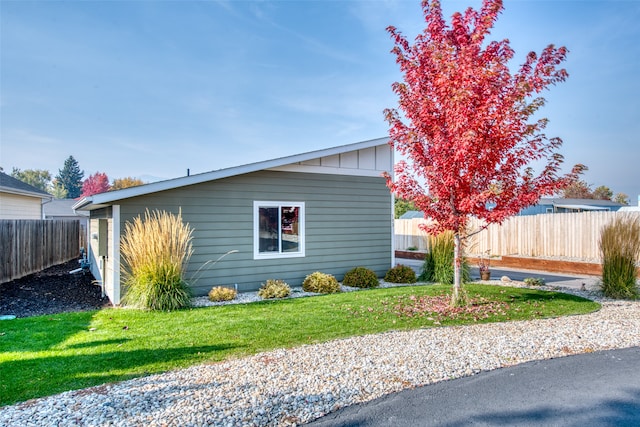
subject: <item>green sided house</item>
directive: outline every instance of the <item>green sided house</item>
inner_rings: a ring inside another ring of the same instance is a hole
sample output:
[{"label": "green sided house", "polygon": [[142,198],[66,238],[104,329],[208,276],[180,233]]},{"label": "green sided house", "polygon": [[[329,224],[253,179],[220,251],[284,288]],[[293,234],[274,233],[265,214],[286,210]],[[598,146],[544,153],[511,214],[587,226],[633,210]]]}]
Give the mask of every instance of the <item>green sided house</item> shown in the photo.
[{"label": "green sided house", "polygon": [[[340,280],[349,269],[359,266],[370,268],[381,276],[393,265],[393,200],[382,173],[393,171],[393,153],[387,137],[308,153],[194,175],[86,197],[75,204],[73,209],[89,211],[89,257],[91,271],[99,281],[113,304],[118,304],[125,291],[121,286],[120,240],[126,223],[150,210],[161,210],[177,214],[181,211],[183,220],[193,228],[193,253],[185,276],[195,295],[206,295],[214,285],[236,286],[240,292],[257,290],[267,279],[281,279],[293,286],[300,286],[307,274],[317,271],[333,274]],[[237,251],[230,254],[214,265],[213,261],[230,251]]]}]

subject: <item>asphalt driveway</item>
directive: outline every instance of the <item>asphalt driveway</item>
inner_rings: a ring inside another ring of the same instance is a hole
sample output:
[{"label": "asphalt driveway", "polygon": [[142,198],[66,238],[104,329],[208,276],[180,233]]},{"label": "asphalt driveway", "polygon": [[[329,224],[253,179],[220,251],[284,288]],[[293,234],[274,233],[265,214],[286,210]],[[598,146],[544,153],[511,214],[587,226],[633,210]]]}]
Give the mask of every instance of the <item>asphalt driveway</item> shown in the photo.
[{"label": "asphalt driveway", "polygon": [[380,426],[440,426],[444,427],[473,426],[569,426],[573,427],[618,426],[622,427],[640,426],[640,347],[591,353],[529,363],[482,373],[474,376],[438,383],[393,394],[362,404],[350,406],[308,424],[315,427]]}]

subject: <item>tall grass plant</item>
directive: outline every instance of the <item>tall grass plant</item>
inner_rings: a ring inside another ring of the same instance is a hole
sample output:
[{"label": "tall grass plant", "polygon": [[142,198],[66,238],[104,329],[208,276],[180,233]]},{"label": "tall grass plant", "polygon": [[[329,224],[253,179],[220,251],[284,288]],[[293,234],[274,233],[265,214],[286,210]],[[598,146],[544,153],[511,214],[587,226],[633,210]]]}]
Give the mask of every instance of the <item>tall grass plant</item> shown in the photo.
[{"label": "tall grass plant", "polygon": [[637,264],[640,260],[640,216],[622,215],[617,217],[602,229],[600,237],[599,246],[602,259],[602,291],[606,296],[614,298],[622,298],[637,299],[639,295],[637,280]]},{"label": "tall grass plant", "polygon": [[[422,281],[426,281],[435,282],[443,284],[453,284],[454,276],[454,238],[452,231],[447,231],[434,236],[429,236],[429,241],[430,251],[425,258],[423,266],[422,272],[419,278]],[[462,267],[462,282],[465,283],[470,281],[469,267],[466,259],[463,259]]]},{"label": "tall grass plant", "polygon": [[123,260],[123,274],[126,291],[123,301],[125,304],[144,309],[169,311],[184,308],[190,305],[191,292],[184,278],[185,269],[192,254],[192,229],[182,221],[181,212],[176,215],[162,211],[147,211],[143,219],[139,216],[131,222],[127,222],[121,244],[121,253]]}]

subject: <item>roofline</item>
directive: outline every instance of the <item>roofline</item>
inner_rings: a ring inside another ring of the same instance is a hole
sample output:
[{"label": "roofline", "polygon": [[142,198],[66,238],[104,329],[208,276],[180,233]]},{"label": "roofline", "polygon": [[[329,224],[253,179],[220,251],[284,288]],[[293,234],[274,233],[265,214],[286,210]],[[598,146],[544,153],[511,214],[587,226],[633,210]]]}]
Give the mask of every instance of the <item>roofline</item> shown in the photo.
[{"label": "roofline", "polygon": [[35,192],[23,190],[12,187],[0,186],[0,191],[6,193],[33,197],[43,199],[53,199],[53,195],[46,193]]},{"label": "roofline", "polygon": [[543,197],[538,200],[538,205],[545,203],[554,205],[561,204],[580,204],[598,206],[605,206],[612,207],[625,206],[617,202],[611,200],[601,199],[595,199],[573,198],[563,198]]},{"label": "roofline", "polygon": [[233,167],[176,178],[110,192],[101,193],[83,198],[71,207],[75,210],[81,210],[85,209],[92,210],[108,206],[115,201],[182,187],[244,174],[306,161],[322,157],[326,157],[381,145],[388,143],[389,137],[375,139],[314,151]]}]

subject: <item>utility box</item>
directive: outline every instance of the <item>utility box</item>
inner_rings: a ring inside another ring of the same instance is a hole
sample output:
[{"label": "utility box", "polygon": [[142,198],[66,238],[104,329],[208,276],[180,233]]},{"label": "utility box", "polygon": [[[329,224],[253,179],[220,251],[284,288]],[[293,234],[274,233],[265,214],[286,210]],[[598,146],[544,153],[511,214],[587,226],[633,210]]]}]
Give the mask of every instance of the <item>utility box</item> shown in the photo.
[{"label": "utility box", "polygon": [[106,257],[108,256],[108,221],[105,219],[98,219],[98,256],[101,257],[103,256]]}]

